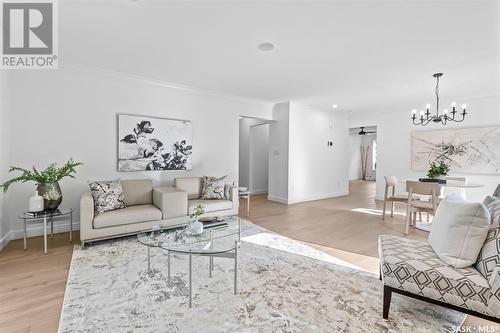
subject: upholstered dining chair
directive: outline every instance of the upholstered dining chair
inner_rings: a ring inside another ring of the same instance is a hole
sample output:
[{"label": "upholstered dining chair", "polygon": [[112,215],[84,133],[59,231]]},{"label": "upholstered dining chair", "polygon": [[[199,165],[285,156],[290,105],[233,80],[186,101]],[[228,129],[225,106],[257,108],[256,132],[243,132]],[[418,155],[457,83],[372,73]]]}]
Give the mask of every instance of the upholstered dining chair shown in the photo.
[{"label": "upholstered dining chair", "polygon": [[[406,189],[408,193],[408,200],[404,234],[407,235],[409,230],[409,225],[415,225],[416,221],[416,213],[425,212],[434,216],[439,202],[440,185],[437,183],[426,182],[410,181],[406,181]],[[430,200],[426,201],[420,200],[420,196],[428,196]]]},{"label": "upholstered dining chair", "polygon": [[395,202],[407,203],[408,199],[408,194],[396,194],[395,192],[397,187],[399,183],[395,176],[385,176],[385,183],[386,181],[383,207],[382,220],[386,219],[385,218],[387,203],[390,202],[391,204],[391,218],[394,214]]}]

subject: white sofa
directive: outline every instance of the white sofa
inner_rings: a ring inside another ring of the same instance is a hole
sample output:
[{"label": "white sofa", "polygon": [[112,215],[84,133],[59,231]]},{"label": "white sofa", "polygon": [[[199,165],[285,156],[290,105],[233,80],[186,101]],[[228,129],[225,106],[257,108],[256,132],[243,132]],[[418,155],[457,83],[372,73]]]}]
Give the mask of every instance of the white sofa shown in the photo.
[{"label": "white sofa", "polygon": [[94,201],[90,191],[83,193],[80,203],[80,237],[82,246],[89,242],[135,234],[159,225],[169,227],[177,227],[189,223],[189,216],[198,204],[202,204],[206,210],[204,216],[224,216],[238,214],[238,188],[226,183],[226,192],[230,197],[224,200],[201,200],[201,177],[176,178],[173,186],[162,186],[153,188],[152,180],[121,180],[125,199],[126,208],[100,213],[95,212]]}]

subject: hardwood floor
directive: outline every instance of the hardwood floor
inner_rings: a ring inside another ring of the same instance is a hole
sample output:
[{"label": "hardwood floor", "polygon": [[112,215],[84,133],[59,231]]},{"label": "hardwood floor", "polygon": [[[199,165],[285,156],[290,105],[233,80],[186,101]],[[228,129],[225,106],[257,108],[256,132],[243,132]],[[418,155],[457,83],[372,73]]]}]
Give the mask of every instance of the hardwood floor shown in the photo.
[{"label": "hardwood floor", "polygon": [[[307,244],[366,270],[374,272],[378,272],[378,260],[377,239],[379,234],[387,234],[403,236],[404,212],[401,205],[393,218],[387,217],[385,221],[381,220],[382,203],[374,201],[375,189],[375,182],[354,181],[350,185],[351,196],[342,197],[292,205],[285,205],[268,201],[265,195],[252,196],[250,214],[251,221],[268,229]],[[22,240],[11,241],[0,254],[0,332],[56,332],[60,314],[72,252],[72,245],[68,241],[68,233],[54,235],[53,239],[49,239],[49,253],[43,256],[43,237],[36,237],[28,239],[28,249],[24,252]],[[419,230],[411,229],[408,238],[424,240],[429,234]],[[473,317],[468,317],[466,324],[489,325],[493,324]],[[246,210],[246,200],[241,200],[240,215],[244,217]],[[75,232],[74,238],[78,243],[79,235]]]}]

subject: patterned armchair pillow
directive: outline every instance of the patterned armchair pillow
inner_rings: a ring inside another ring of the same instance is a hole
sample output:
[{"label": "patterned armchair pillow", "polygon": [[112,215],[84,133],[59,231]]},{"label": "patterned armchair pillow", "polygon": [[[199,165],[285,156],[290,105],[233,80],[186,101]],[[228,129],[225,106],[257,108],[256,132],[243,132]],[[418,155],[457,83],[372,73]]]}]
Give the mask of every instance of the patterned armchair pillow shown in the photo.
[{"label": "patterned armchair pillow", "polygon": [[95,209],[100,213],[113,210],[125,208],[124,195],[122,186],[120,182],[93,182],[89,184],[94,201]]},{"label": "patterned armchair pillow", "polygon": [[496,225],[500,225],[500,199],[497,198],[497,200],[495,200],[487,205],[488,210],[490,211],[492,224]]},{"label": "patterned armchair pillow", "polygon": [[482,248],[479,254],[475,267],[485,278],[490,279],[491,276],[495,269],[500,263],[500,226],[495,226],[490,229],[487,235],[486,239]]},{"label": "patterned armchair pillow", "polygon": [[202,179],[202,194],[201,199],[208,200],[221,200],[225,198],[225,186],[226,176],[220,177],[221,178],[204,176]]}]

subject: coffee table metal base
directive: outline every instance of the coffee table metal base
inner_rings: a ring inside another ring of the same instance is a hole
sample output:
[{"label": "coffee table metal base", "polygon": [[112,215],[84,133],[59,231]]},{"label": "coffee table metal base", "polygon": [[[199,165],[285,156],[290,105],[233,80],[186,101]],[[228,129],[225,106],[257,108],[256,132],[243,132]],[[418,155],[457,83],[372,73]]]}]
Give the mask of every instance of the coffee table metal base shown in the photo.
[{"label": "coffee table metal base", "polygon": [[[238,262],[238,250],[239,242],[235,240],[235,246],[234,251],[220,253],[208,254],[201,254],[183,253],[177,252],[180,254],[184,254],[188,255],[189,259],[188,281],[189,305],[190,309],[192,306],[192,259],[193,255],[209,257],[209,278],[211,278],[214,266],[214,258],[227,258],[234,259],[234,295],[238,294],[237,293],[237,284]],[[167,281],[169,285],[171,281],[171,256],[170,251],[167,251]],[[147,246],[147,272],[151,277],[151,265],[150,250],[150,246]]]}]

